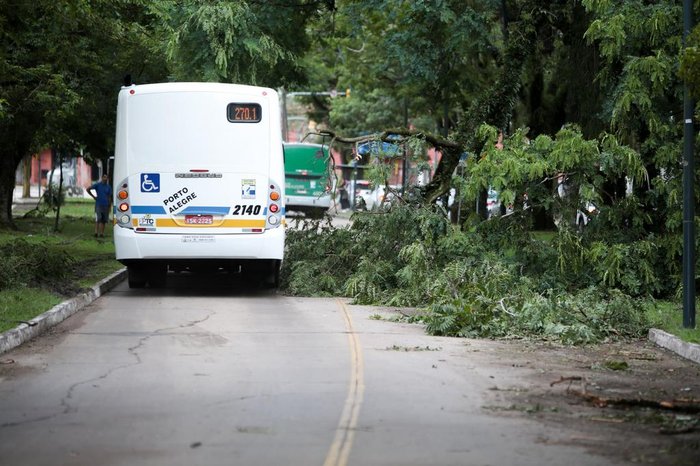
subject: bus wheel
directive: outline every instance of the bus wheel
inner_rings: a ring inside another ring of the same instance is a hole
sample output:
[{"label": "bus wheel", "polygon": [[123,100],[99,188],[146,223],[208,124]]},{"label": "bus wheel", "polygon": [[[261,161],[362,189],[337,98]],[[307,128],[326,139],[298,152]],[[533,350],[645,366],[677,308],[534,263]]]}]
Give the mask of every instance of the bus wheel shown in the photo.
[{"label": "bus wheel", "polygon": [[128,278],[128,282],[129,288],[142,288],[146,285],[147,277],[144,268],[139,266],[131,265],[127,267]]},{"label": "bus wheel", "polygon": [[280,281],[280,275],[281,261],[277,260],[270,260],[267,266],[263,270],[263,277],[262,283],[265,288],[271,289],[275,289],[279,287]]},{"label": "bus wheel", "polygon": [[310,208],[307,212],[306,216],[309,218],[314,219],[322,219],[326,213],[327,209],[323,208]]}]

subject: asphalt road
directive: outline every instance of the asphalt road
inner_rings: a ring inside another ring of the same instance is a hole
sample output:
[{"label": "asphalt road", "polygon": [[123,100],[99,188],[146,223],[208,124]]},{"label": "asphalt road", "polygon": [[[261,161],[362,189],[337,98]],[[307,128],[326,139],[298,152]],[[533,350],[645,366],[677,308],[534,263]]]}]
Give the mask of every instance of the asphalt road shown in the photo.
[{"label": "asphalt road", "polygon": [[124,283],[41,338],[3,355],[14,363],[0,366],[0,465],[513,465],[600,465],[612,463],[579,447],[557,443],[558,431],[520,417],[498,416],[484,408],[489,387],[494,384],[488,369],[469,357],[475,349],[463,340],[426,336],[420,326],[376,319],[376,309],[349,305],[341,300],[286,297],[228,281],[229,277],[170,276],[167,288],[160,290],[129,290]]}]

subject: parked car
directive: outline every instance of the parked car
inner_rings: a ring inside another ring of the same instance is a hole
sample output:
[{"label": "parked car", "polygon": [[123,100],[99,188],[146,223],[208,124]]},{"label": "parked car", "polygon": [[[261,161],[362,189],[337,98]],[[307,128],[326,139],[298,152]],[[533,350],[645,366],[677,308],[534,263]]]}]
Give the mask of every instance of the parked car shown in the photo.
[{"label": "parked car", "polygon": [[[597,206],[591,202],[586,202],[582,208],[577,210],[576,215],[575,224],[580,233],[583,229],[598,212]],[[565,178],[561,177],[557,188],[557,193],[560,198],[565,198],[568,194],[568,192],[571,188],[569,184],[567,183]]]},{"label": "parked car", "polygon": [[500,215],[501,202],[498,198],[498,192],[489,187],[487,195],[487,207],[488,217],[491,217]]},{"label": "parked car", "polygon": [[380,185],[373,190],[372,195],[374,207],[379,208],[389,207],[391,203],[395,201],[395,193],[399,193],[402,188],[400,185],[390,185],[388,190],[385,185]]},{"label": "parked car", "polygon": [[373,190],[371,182],[367,180],[356,180],[354,183],[354,203],[355,209],[362,210],[371,210],[375,204],[375,200],[373,194]]}]

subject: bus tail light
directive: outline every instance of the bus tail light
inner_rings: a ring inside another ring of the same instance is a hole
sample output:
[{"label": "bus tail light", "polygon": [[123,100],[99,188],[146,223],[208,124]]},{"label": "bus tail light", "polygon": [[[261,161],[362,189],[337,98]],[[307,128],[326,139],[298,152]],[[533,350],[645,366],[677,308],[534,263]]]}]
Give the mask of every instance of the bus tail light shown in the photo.
[{"label": "bus tail light", "polygon": [[128,182],[125,180],[119,184],[119,191],[117,191],[116,196],[117,200],[122,201],[116,207],[117,212],[115,214],[117,225],[123,228],[128,228],[133,229],[130,203],[128,200],[129,196]]},{"label": "bus tail light", "polygon": [[271,182],[269,186],[267,211],[269,215],[266,220],[266,228],[270,229],[273,228],[277,228],[282,222],[284,212],[281,204],[282,196],[281,186],[273,182]]}]

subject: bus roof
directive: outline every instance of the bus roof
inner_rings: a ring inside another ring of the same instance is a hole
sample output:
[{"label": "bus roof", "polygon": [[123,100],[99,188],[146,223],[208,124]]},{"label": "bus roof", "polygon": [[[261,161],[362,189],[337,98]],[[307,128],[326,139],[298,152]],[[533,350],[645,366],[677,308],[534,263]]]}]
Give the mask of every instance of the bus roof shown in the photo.
[{"label": "bus roof", "polygon": [[221,83],[209,82],[170,82],[168,83],[142,84],[140,85],[122,86],[122,91],[128,91],[134,89],[138,89],[138,93],[178,92],[219,92],[249,94],[267,93],[268,95],[277,93],[274,89],[240,84]]}]

